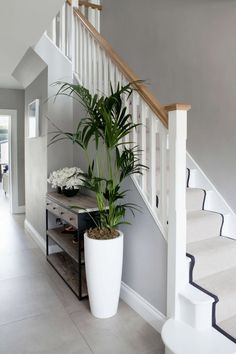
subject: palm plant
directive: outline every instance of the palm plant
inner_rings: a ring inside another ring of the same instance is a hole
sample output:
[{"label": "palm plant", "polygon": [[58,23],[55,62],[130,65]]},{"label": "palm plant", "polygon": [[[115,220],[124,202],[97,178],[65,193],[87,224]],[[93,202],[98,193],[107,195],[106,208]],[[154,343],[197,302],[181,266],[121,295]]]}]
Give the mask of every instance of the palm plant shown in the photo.
[{"label": "palm plant", "polygon": [[[132,117],[124,103],[125,95],[128,99],[133,92],[132,83],[122,86],[118,84],[115,90],[110,86],[110,95],[100,97],[96,94],[92,95],[84,86],[67,83],[58,82],[54,84],[61,86],[56,96],[61,95],[71,96],[79,100],[82,104],[87,112],[87,116],[81,119],[74,133],[64,132],[58,129],[57,133],[51,140],[51,144],[64,139],[68,139],[77,144],[84,150],[88,163],[88,169],[84,176],[84,186],[95,193],[99,212],[99,217],[96,222],[97,228],[110,230],[115,229],[121,224],[129,223],[124,220],[126,210],[130,209],[133,214],[137,206],[131,203],[125,203],[123,200],[127,191],[121,190],[121,185],[125,178],[133,174],[142,174],[143,170],[148,168],[139,162],[140,152],[139,147],[131,142],[124,142],[124,137],[130,134],[139,124],[132,123]],[[89,153],[89,146],[93,142],[95,146],[95,154]]]}]

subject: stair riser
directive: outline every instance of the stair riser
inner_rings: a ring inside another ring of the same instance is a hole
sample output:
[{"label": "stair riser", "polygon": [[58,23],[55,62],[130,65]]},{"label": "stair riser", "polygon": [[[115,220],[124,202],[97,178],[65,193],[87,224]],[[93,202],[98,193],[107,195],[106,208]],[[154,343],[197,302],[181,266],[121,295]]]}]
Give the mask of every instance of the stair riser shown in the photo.
[{"label": "stair riser", "polygon": [[220,214],[212,213],[210,215],[196,218],[189,215],[188,214],[187,221],[187,241],[190,242],[194,242],[206,239],[213,237],[219,236],[221,231],[222,222],[222,218]]},{"label": "stair riser", "polygon": [[189,189],[187,189],[186,194],[186,208],[187,212],[195,211],[198,210],[202,210],[203,208],[204,201],[205,197],[205,192],[202,190],[196,190],[196,191]]},{"label": "stair riser", "polygon": [[236,293],[232,293],[228,295],[230,296],[221,297],[218,302],[216,308],[216,322],[218,323],[222,321],[226,320],[230,318],[234,315],[236,315]]}]

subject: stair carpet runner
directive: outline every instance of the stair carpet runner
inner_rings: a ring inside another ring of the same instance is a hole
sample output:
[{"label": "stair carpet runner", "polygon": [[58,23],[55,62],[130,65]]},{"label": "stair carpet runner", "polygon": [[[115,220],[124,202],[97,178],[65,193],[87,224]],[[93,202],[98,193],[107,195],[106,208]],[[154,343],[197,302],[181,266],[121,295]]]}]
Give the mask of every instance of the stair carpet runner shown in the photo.
[{"label": "stair carpet runner", "polygon": [[218,330],[236,343],[236,240],[225,237],[221,235],[224,219],[222,215],[213,211],[204,210],[204,204],[206,193],[204,190],[196,188],[187,188],[187,197],[186,201],[187,215],[187,253],[191,259],[190,274],[190,283],[208,294],[212,295],[215,300],[212,313],[213,325]]}]

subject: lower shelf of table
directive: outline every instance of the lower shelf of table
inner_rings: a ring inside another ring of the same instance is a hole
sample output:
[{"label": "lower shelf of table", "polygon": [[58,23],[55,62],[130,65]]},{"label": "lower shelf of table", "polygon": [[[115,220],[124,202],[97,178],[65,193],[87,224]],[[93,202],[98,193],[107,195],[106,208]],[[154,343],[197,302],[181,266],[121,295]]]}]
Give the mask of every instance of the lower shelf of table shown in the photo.
[{"label": "lower shelf of table", "polygon": [[81,285],[80,285],[78,265],[72,258],[68,256],[66,252],[62,251],[60,252],[55,252],[48,255],[47,258],[48,261],[62,278],[78,298],[82,299],[87,297],[87,288],[86,284],[85,265],[81,266]]}]

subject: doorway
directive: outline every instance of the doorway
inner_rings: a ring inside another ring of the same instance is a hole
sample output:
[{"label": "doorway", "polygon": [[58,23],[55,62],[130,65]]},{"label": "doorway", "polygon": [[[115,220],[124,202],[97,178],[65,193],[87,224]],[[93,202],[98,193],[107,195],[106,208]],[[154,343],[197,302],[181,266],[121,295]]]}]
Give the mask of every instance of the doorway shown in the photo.
[{"label": "doorway", "polygon": [[[8,165],[7,169],[8,175],[8,181],[5,183],[8,183],[8,190],[6,196],[6,198],[8,194],[8,200],[10,212],[13,214],[24,213],[24,206],[20,206],[18,200],[18,163],[17,150],[18,152],[17,143],[17,110],[8,110],[0,109],[0,117],[4,117],[8,117],[8,152],[4,153],[8,155]],[[2,174],[7,172],[3,172],[4,165],[2,168]],[[4,193],[3,189],[1,194]],[[7,118],[3,118],[4,121]],[[3,160],[3,166],[5,163]]]},{"label": "doorway", "polygon": [[6,208],[10,209],[9,196],[10,198],[10,188],[9,167],[9,163],[10,159],[9,152],[9,126],[10,116],[4,115],[0,115],[0,203],[1,203],[0,207],[5,209]]}]

